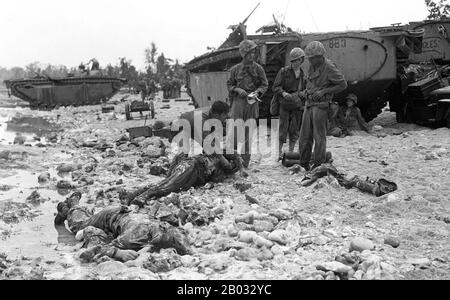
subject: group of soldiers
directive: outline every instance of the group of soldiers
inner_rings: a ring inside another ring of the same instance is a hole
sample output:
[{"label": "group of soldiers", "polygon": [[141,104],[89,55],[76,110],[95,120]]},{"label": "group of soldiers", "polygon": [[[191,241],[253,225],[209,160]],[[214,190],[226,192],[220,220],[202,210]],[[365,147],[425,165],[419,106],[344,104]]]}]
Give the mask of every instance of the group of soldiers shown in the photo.
[{"label": "group of soldiers", "polygon": [[[299,142],[298,154],[300,158],[300,165],[309,172],[304,181],[305,186],[328,174],[335,176],[343,186],[350,188],[354,187],[377,196],[393,191],[397,188],[395,184],[384,180],[373,182],[357,178],[347,179],[337,172],[332,165],[328,164],[329,158],[326,151],[327,133],[337,136],[348,135],[351,128],[358,127],[366,131],[370,130],[356,105],[358,100],[354,94],[348,95],[345,108],[333,103],[334,95],[347,90],[347,83],[342,73],[333,62],[325,57],[326,51],[322,43],[315,41],[307,45],[306,49],[294,48],[289,55],[290,64],[279,71],[273,86],[274,96],[271,103],[271,113],[280,117],[279,126],[280,156],[289,135],[289,152],[295,152],[295,145]],[[67,220],[70,230],[77,234],[77,238],[84,241],[87,250],[82,254],[87,261],[92,261],[105,256],[124,261],[135,260],[139,255],[137,251],[150,244],[153,251],[163,248],[174,248],[180,255],[191,253],[188,239],[182,229],[150,217],[146,214],[134,213],[126,206],[105,209],[98,214],[94,214],[79,205],[81,194],[76,192],[65,201],[58,204],[58,212],[54,224],[61,225]],[[231,106],[223,101],[217,101],[210,107],[184,113],[169,126],[174,129],[174,122],[184,121],[190,124],[189,137],[201,144],[205,137],[216,130],[212,127],[209,132],[204,130],[204,125],[209,119],[224,123],[227,119],[247,121],[259,118],[259,99],[267,92],[269,84],[263,67],[256,62],[258,44],[244,39],[239,48],[243,61],[231,69],[230,76],[227,84],[230,95]],[[211,154],[203,153],[189,158],[186,150],[176,156],[165,179],[156,184],[152,184],[130,191],[121,193],[122,203],[128,205],[134,204],[140,207],[154,203],[155,199],[203,185],[208,182],[219,182],[228,176],[238,173],[244,177],[249,176],[243,169],[248,168],[250,160],[250,139],[244,135],[240,154],[217,153]],[[310,66],[306,74],[301,67],[308,58]],[[171,142],[176,135],[181,133],[182,129],[172,132]],[[197,116],[201,117],[201,122],[196,121]]]},{"label": "group of soldiers", "polygon": [[142,79],[138,84],[137,91],[140,93],[142,101],[146,100],[148,97],[152,98],[154,93],[155,93],[159,90],[158,89],[156,82],[152,79]]},{"label": "group of soldiers", "polygon": [[[326,50],[321,42],[315,41],[307,45],[306,49],[294,48],[289,55],[290,64],[279,71],[272,88],[275,95],[271,102],[271,115],[279,115],[279,154],[281,158],[284,146],[289,136],[289,152],[295,152],[295,145],[299,142],[298,153],[300,154],[301,166],[307,170],[322,165],[326,160],[326,138],[328,134],[338,137],[349,135],[353,129],[371,130],[361,116],[361,112],[357,106],[358,98],[353,94],[348,94],[346,106],[341,107],[333,101],[334,95],[347,90],[347,83],[343,74],[333,62],[326,58]],[[267,92],[269,85],[263,67],[256,62],[258,45],[250,40],[244,40],[239,46],[242,62],[234,66],[230,71],[230,77],[227,83],[228,90],[230,94],[230,118],[234,121],[241,120],[245,122],[259,119],[259,99]],[[247,132],[244,139],[240,141],[235,141],[234,148],[238,142],[243,143],[241,151],[245,168],[250,164],[250,139]],[[215,105],[210,109],[201,108],[203,114],[202,125],[207,120],[218,113],[226,112],[225,103]],[[194,126],[194,111],[179,117],[188,120]],[[309,70],[305,73],[302,68],[307,58],[309,62]],[[201,127],[197,130],[201,132],[195,136],[204,138],[206,134]],[[201,143],[201,139],[193,137],[197,141]]]},{"label": "group of soldiers", "polygon": [[[97,59],[93,58],[86,64],[81,63],[78,68],[78,73],[77,75],[82,77],[91,76],[101,76],[102,74],[101,75],[100,65]],[[85,68],[91,64],[92,63],[90,70],[87,68]]]},{"label": "group of soldiers", "polygon": [[[347,107],[341,107],[333,101],[334,95],[347,90],[347,83],[343,74],[332,61],[326,58],[326,50],[321,42],[313,41],[307,45],[306,49],[294,48],[289,55],[290,64],[280,70],[273,85],[274,96],[271,103],[271,115],[279,115],[279,153],[281,157],[283,147],[289,135],[289,152],[294,152],[296,143],[299,142],[298,152],[300,156],[301,166],[308,170],[312,169],[321,165],[326,162],[326,139],[327,133],[338,137],[348,135],[352,129],[370,130],[369,126],[364,122],[360,111],[356,106],[358,100],[355,94],[347,95]],[[242,118],[258,118],[258,104],[248,104],[246,96],[254,90],[261,96],[267,90],[268,86],[263,68],[254,61],[257,45],[253,41],[246,40],[241,43],[240,48],[243,62],[232,69],[228,87],[232,97],[231,119]],[[306,74],[301,67],[307,58],[309,62],[309,69]]]},{"label": "group of soldiers", "polygon": [[164,77],[159,86],[159,88],[155,80],[151,79],[142,79],[138,84],[136,90],[140,93],[142,101],[143,101],[150,97],[160,89],[163,93],[163,99],[168,99],[179,98],[181,95],[182,80],[175,78]]}]

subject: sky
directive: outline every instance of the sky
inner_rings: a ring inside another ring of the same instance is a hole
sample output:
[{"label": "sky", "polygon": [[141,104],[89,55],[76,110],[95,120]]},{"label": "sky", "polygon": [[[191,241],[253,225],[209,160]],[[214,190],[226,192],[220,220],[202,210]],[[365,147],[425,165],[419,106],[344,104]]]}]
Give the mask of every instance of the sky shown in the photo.
[{"label": "sky", "polygon": [[319,32],[353,30],[363,30],[373,27],[423,20],[428,15],[424,0],[236,0],[123,0],[0,0],[0,66],[9,68],[15,66],[23,67],[29,63],[38,61],[44,64],[63,65],[74,67],[95,57],[103,67],[110,63],[115,65],[120,57],[128,57],[139,70],[144,68],[144,49],[150,46],[151,42],[155,42],[158,48],[167,58],[178,59],[183,63],[206,52],[208,47],[218,47],[226,38],[230,32],[227,26],[241,22],[260,1],[260,6],[248,21],[247,33],[253,33],[262,26],[271,23],[273,14],[293,29],[305,32]]}]

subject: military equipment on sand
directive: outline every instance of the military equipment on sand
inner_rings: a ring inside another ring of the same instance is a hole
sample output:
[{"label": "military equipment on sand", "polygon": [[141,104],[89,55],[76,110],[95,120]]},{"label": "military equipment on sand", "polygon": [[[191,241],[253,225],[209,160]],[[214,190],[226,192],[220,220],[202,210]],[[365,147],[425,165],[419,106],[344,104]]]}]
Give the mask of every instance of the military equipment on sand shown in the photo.
[{"label": "military equipment on sand", "polygon": [[395,111],[397,115],[397,121],[400,123],[414,123],[427,126],[446,126],[450,128],[450,92],[449,84],[450,82],[450,66],[424,65],[412,65],[403,71],[403,74],[397,84],[392,86],[392,98],[396,101],[391,101],[390,105],[391,111]]},{"label": "military equipment on sand", "polygon": [[[404,28],[393,28],[378,30],[323,33],[314,33],[301,35],[282,25],[275,19],[275,25],[262,27],[257,35],[247,35],[244,23],[235,26],[229,37],[218,49],[193,59],[186,65],[188,92],[197,107],[210,106],[215,100],[230,101],[226,83],[229,77],[229,69],[242,60],[239,51],[239,43],[246,38],[259,44],[259,53],[258,62],[264,67],[269,83],[269,89],[262,99],[260,106],[260,118],[270,118],[270,102],[273,96],[272,85],[279,70],[289,64],[289,52],[296,47],[305,48],[310,41],[319,41],[323,43],[327,51],[327,55],[343,72],[348,82],[349,86],[345,92],[336,95],[335,100],[343,103],[347,94],[352,93],[356,94],[360,100],[358,104],[366,121],[374,119],[386,105],[388,100],[385,91],[397,78],[397,65],[414,53],[421,53],[423,31],[412,32]],[[304,70],[308,70],[308,61],[303,66]]]},{"label": "military equipment on sand", "polygon": [[151,137],[153,136],[152,127],[148,126],[142,126],[138,127],[134,127],[126,129],[126,130],[129,134],[130,138],[130,140],[132,140],[136,138],[143,137],[148,138],[146,137]]},{"label": "military equipment on sand", "polygon": [[432,92],[431,94],[432,100],[433,98],[436,104],[437,102],[436,113],[436,121],[438,125],[447,126],[445,127],[450,128],[450,87],[445,87],[440,89],[439,89]]},{"label": "military equipment on sand", "polygon": [[29,103],[31,108],[50,109],[61,106],[72,106],[93,105],[100,104],[107,101],[118,92],[126,80],[117,78],[99,76],[73,77],[58,79],[41,76],[41,77],[33,79],[13,80],[5,81],[6,86],[11,92],[11,94]]},{"label": "military equipment on sand", "polygon": [[405,118],[403,121],[409,123],[416,123],[422,125],[429,125],[438,127],[445,126],[450,128],[450,86],[442,87],[443,81],[436,77],[429,77],[414,83],[409,86],[405,96],[404,114]]},{"label": "military equipment on sand", "polygon": [[450,127],[450,120],[447,120],[448,116],[448,103],[444,100],[450,98],[449,93],[445,97],[442,91],[434,91],[448,84],[443,79],[449,76],[448,71],[445,75],[445,69],[450,70],[445,64],[450,64],[450,19],[443,19],[439,20],[430,20],[419,22],[411,22],[406,25],[395,25],[391,27],[377,28],[373,30],[388,30],[393,28],[407,30],[422,30],[424,33],[421,53],[411,53],[408,58],[403,57],[404,62],[399,66],[396,82],[388,89],[387,94],[390,104],[390,110],[397,113],[397,122],[417,123],[423,125],[441,126],[442,125]]},{"label": "military equipment on sand", "polygon": [[125,105],[125,110],[126,120],[132,120],[133,118],[132,113],[135,112],[139,112],[142,116],[142,113],[146,111],[150,111],[151,115],[151,118],[154,119],[155,117],[155,111],[154,102],[152,101],[147,102],[143,101],[139,101],[137,100],[132,102]]}]

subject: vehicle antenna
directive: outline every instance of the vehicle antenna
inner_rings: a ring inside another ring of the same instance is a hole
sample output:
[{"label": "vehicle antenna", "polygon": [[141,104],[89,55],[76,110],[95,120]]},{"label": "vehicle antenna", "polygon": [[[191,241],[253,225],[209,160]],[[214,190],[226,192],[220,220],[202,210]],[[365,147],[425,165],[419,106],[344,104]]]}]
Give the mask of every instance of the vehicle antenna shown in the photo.
[{"label": "vehicle antenna", "polygon": [[313,22],[315,27],[316,27],[316,30],[319,31],[319,29],[316,22],[311,10],[308,3],[308,0],[304,0],[309,13]]},{"label": "vehicle antenna", "polygon": [[259,2],[255,8],[253,10],[247,17],[243,22],[240,23],[245,24],[246,24],[246,23],[248,20],[260,5],[261,3]]},{"label": "vehicle antenna", "polygon": [[292,1],[288,0],[285,11],[283,17],[283,19],[281,23],[284,24],[286,18],[287,12],[289,8],[290,4],[290,2]]}]

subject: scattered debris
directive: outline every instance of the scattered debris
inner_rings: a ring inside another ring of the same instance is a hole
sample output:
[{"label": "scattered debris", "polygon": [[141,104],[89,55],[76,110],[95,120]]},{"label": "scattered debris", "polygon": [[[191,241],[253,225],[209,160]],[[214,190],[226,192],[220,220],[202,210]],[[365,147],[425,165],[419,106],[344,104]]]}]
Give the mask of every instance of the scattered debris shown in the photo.
[{"label": "scattered debris", "polygon": [[240,182],[238,182],[233,184],[233,187],[239,191],[240,193],[244,193],[248,190],[252,188],[252,184],[250,183]]}]

